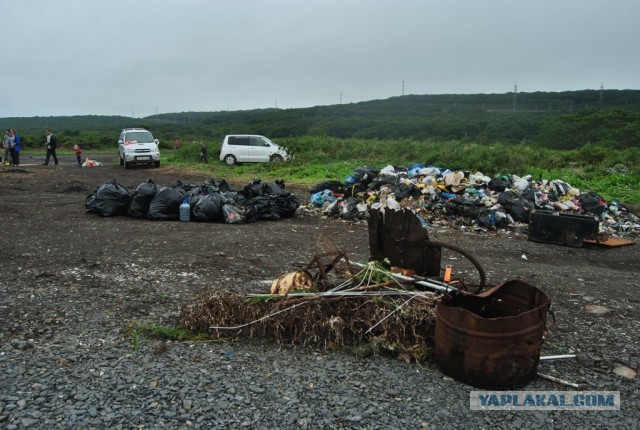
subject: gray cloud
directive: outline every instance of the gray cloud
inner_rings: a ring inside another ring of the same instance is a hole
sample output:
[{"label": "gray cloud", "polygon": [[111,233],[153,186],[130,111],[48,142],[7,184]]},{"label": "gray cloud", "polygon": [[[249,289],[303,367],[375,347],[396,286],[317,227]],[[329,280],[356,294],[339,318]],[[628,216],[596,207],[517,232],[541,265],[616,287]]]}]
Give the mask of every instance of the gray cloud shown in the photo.
[{"label": "gray cloud", "polygon": [[40,0],[16,1],[2,0],[5,26],[0,42],[4,58],[0,65],[0,117],[96,114],[147,116],[157,112],[234,110],[273,107],[287,108],[331,104],[348,103],[401,95],[403,80],[406,94],[499,93],[509,92],[517,81],[520,92],[595,89],[604,81],[605,88],[636,89],[640,88],[640,30],[635,20],[640,14],[640,3],[634,0],[537,0],[325,0],[318,2],[291,0],[181,0],[95,0]]}]

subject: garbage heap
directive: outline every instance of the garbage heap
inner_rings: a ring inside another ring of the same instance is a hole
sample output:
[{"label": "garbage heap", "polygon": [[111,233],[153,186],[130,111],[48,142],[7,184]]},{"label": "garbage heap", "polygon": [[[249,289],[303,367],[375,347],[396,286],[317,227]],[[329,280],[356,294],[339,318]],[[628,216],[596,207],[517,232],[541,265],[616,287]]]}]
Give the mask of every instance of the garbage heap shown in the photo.
[{"label": "garbage heap", "polygon": [[135,190],[131,190],[113,181],[98,186],[95,192],[86,197],[85,204],[86,212],[103,216],[127,215],[134,218],[145,218],[151,220],[178,220],[180,215],[180,206],[186,202],[189,206],[191,220],[206,222],[243,223],[259,220],[273,220],[294,216],[300,204],[298,198],[290,192],[286,191],[284,181],[263,183],[260,179],[256,179],[239,190],[232,190],[226,180],[207,179],[201,184],[185,184],[178,180],[167,187],[159,186],[150,179],[138,186]]},{"label": "garbage heap", "polygon": [[590,214],[600,219],[600,232],[615,236],[640,234],[640,219],[625,206],[615,202],[607,202],[595,192],[583,192],[561,180],[533,180],[531,176],[501,175],[490,177],[480,172],[472,173],[416,164],[406,168],[389,165],[381,169],[368,166],[359,167],[343,182],[332,180],[322,181],[310,189],[311,197],[307,211],[316,211],[330,217],[337,217],[347,220],[367,219],[369,208],[377,208],[381,206],[410,208],[420,216],[425,227],[435,224],[446,224],[458,228],[470,228],[477,231],[486,231],[521,228],[529,221],[529,214],[534,209],[580,214]]}]

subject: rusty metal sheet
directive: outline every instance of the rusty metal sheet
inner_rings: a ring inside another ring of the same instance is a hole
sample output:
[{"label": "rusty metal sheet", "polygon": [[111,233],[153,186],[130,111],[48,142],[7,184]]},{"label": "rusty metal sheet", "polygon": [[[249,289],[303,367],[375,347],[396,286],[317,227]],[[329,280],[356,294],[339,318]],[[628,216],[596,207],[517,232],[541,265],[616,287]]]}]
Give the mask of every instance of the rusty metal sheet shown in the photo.
[{"label": "rusty metal sheet", "polygon": [[427,230],[423,228],[419,220],[413,212],[407,209],[397,210],[385,210],[371,209],[368,222],[369,240],[371,256],[375,261],[382,261],[387,257],[393,266],[414,270],[417,275],[424,276],[438,276],[440,272],[441,252],[440,248],[429,246],[429,239]]}]

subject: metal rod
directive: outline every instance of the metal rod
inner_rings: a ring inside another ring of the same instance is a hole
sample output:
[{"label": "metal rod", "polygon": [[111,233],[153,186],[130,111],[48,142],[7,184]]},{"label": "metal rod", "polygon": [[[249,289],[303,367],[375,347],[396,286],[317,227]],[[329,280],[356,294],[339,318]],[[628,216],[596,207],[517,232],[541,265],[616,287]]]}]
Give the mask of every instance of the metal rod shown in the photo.
[{"label": "metal rod", "polygon": [[577,357],[577,355],[573,354],[565,354],[563,355],[558,355],[542,356],[539,358],[541,362],[542,361],[558,360],[563,359],[572,359]]},{"label": "metal rod", "polygon": [[544,379],[564,385],[574,388],[579,389],[583,389],[585,385],[575,383],[553,376],[545,374],[539,373],[536,375]]},{"label": "metal rod", "polygon": [[[461,292],[458,289],[440,281],[430,280],[419,281],[413,278],[399,274],[391,272],[384,272],[398,279],[407,281],[411,281],[416,284],[435,290],[447,293],[454,291],[457,292]],[[351,263],[359,267],[365,268],[368,265],[352,261]]]},{"label": "metal rod", "polygon": [[[327,297],[338,296],[347,297],[370,296],[421,296],[430,297],[435,295],[435,292],[424,291],[392,290],[374,290],[370,291],[339,291],[317,292],[302,292],[296,293],[294,292],[287,294],[287,297]],[[247,294],[246,297],[285,297],[279,294],[261,294],[258,293],[254,294]]]}]

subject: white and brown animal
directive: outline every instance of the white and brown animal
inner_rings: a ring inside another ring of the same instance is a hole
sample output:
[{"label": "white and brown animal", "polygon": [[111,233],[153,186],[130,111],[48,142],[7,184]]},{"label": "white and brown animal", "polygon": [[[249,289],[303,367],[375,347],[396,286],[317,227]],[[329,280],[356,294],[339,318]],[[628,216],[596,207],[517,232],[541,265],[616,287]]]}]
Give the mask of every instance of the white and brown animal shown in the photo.
[{"label": "white and brown animal", "polygon": [[295,290],[307,290],[312,288],[313,284],[313,279],[310,273],[306,271],[297,271],[295,272],[286,273],[273,281],[270,292],[273,294],[286,295]]}]

